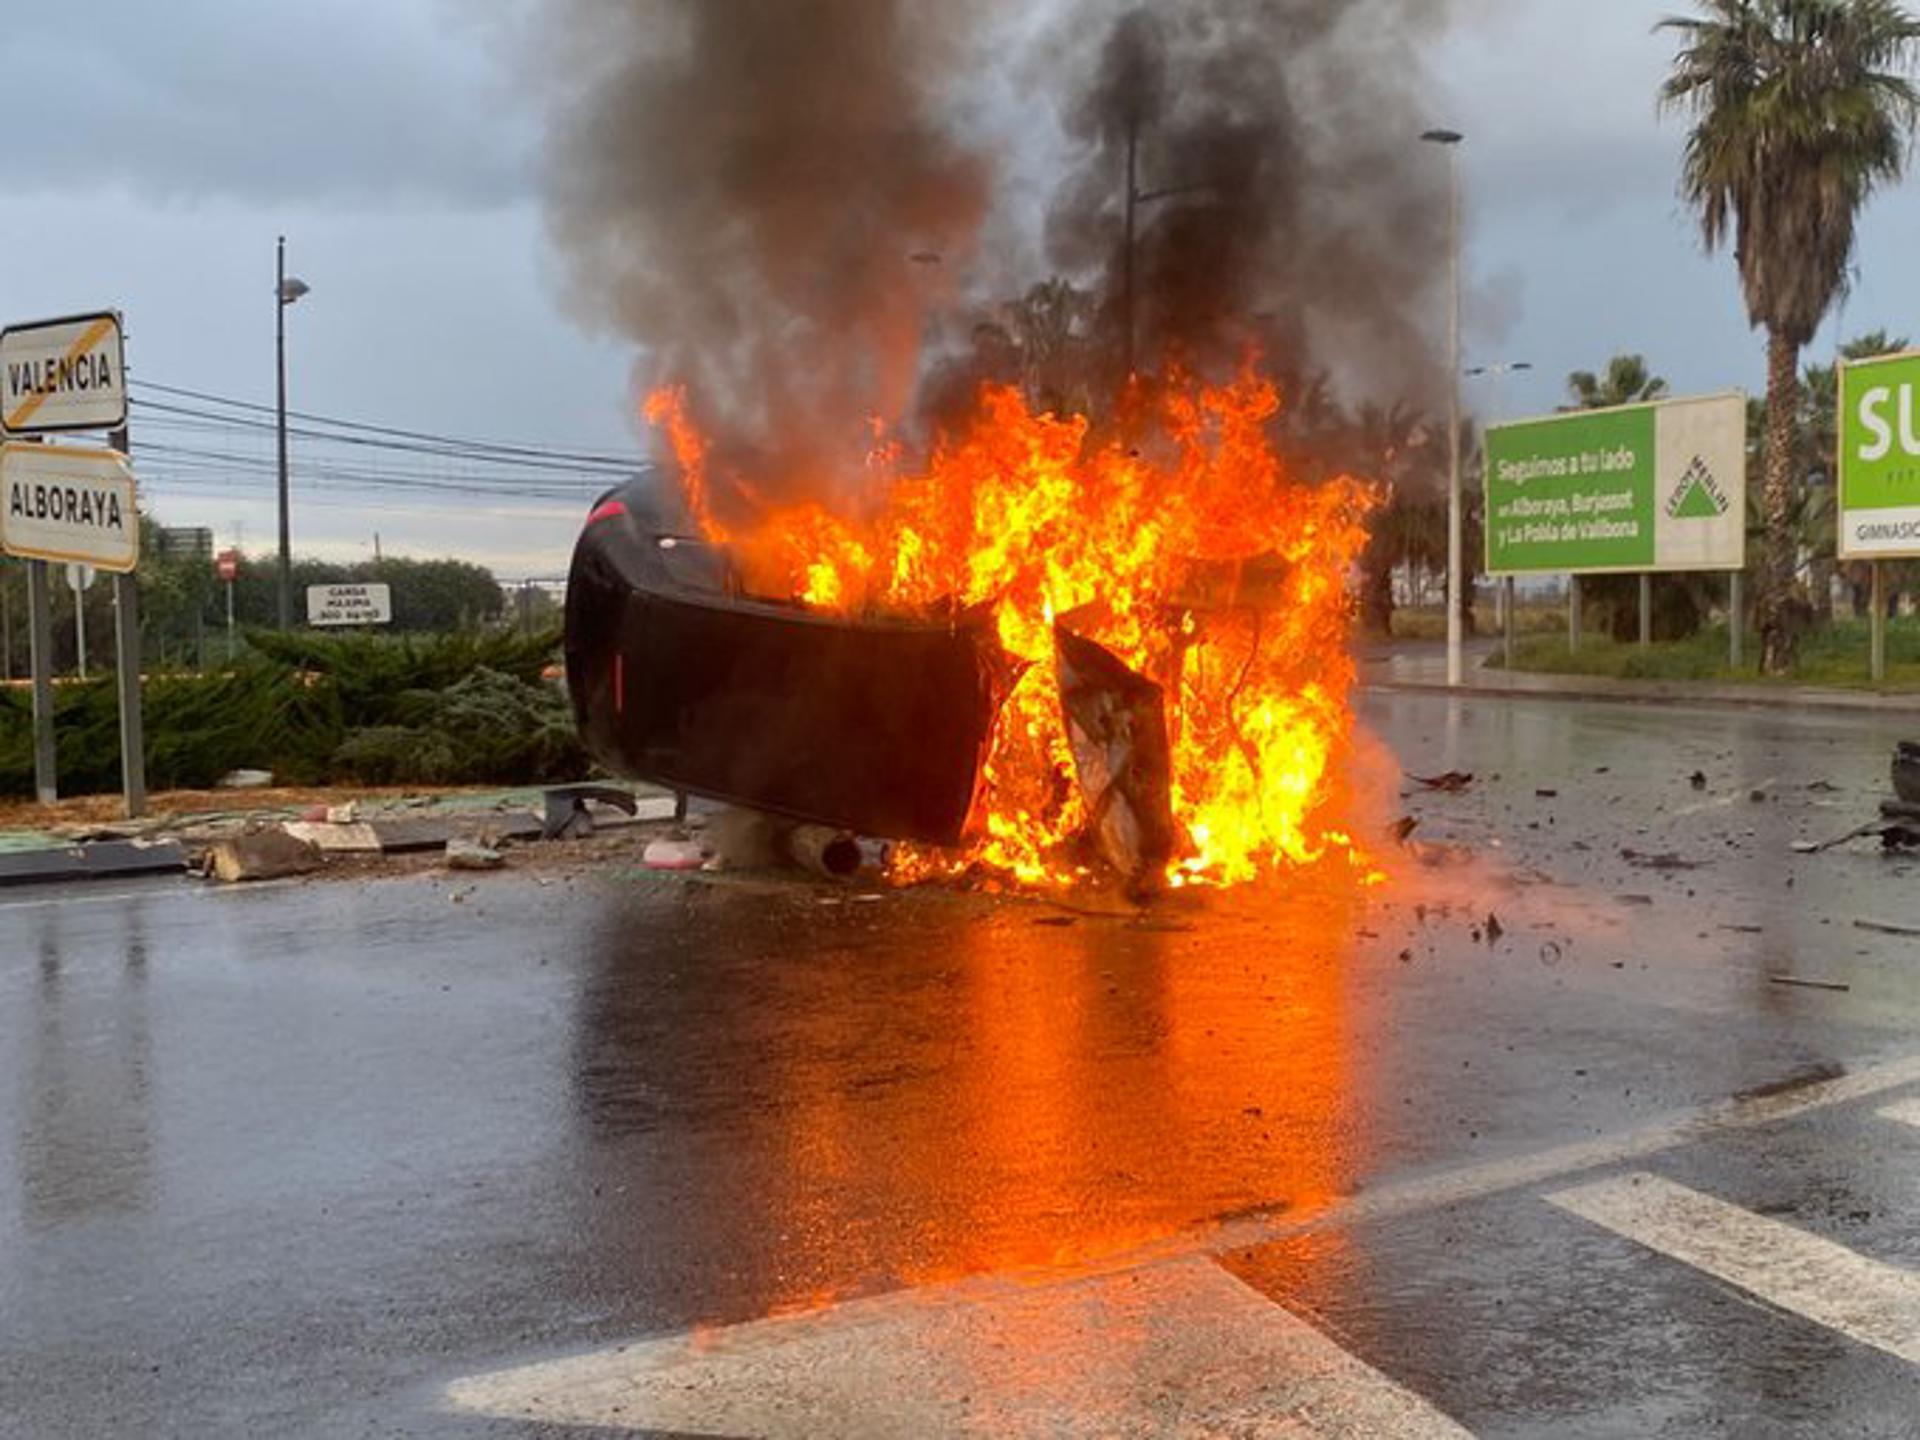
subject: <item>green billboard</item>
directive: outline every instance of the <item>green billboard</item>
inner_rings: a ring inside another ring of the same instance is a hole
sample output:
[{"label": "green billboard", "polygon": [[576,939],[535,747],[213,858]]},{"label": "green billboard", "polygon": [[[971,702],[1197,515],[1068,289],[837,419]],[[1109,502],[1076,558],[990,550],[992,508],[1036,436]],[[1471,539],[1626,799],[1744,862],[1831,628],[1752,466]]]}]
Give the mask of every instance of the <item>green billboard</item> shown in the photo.
[{"label": "green billboard", "polygon": [[1840,372],[1838,481],[1840,520],[1839,553],[1842,558],[1892,558],[1920,556],[1920,352],[1842,364]]},{"label": "green billboard", "polygon": [[1746,473],[1745,397],[1726,395],[1566,414],[1491,428],[1487,438],[1486,511],[1486,572],[1491,576],[1738,569],[1744,565]]}]

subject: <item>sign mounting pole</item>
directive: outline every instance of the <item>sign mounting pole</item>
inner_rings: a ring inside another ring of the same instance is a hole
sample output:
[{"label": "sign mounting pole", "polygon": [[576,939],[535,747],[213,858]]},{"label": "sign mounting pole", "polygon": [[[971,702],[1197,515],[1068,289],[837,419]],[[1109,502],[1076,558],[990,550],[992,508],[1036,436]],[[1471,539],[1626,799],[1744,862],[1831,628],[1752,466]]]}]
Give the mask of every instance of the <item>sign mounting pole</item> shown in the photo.
[{"label": "sign mounting pole", "polygon": [[27,560],[30,658],[32,678],[35,786],[37,801],[43,805],[52,805],[57,799],[54,723],[54,698],[51,680],[52,654],[52,629],[47,561]]},{"label": "sign mounting pole", "polygon": [[[126,815],[129,819],[139,818],[146,812],[146,785],[141,687],[141,654],[138,585],[134,570],[126,570],[113,576],[116,631],[116,678],[121,736],[123,791]],[[129,427],[124,424],[109,435],[110,446],[124,455],[130,453]]]}]

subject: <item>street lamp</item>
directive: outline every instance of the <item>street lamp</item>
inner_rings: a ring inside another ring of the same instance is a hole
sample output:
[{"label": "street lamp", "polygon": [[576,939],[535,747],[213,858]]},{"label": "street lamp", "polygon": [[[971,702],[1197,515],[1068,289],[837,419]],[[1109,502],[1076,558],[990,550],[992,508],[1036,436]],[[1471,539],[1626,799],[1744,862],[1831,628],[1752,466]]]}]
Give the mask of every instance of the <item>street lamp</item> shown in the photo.
[{"label": "street lamp", "polygon": [[1490,408],[1490,423],[1497,423],[1502,419],[1501,388],[1502,381],[1509,375],[1533,371],[1534,366],[1528,361],[1516,361],[1489,364],[1470,367],[1464,372],[1467,378],[1491,377],[1493,381]]},{"label": "street lamp", "polygon": [[1449,361],[1450,393],[1450,472],[1448,501],[1447,682],[1450,687],[1459,687],[1463,681],[1461,604],[1463,578],[1461,440],[1461,354],[1462,263],[1460,147],[1465,135],[1455,130],[1432,129],[1423,133],[1420,140],[1447,148],[1450,158],[1449,238],[1451,276]]},{"label": "street lamp", "polygon": [[285,274],[285,240],[283,236],[278,238],[276,293],[277,431],[278,473],[278,623],[282,630],[291,629],[293,622],[290,534],[290,518],[285,345],[285,310],[311,290],[303,280]]}]

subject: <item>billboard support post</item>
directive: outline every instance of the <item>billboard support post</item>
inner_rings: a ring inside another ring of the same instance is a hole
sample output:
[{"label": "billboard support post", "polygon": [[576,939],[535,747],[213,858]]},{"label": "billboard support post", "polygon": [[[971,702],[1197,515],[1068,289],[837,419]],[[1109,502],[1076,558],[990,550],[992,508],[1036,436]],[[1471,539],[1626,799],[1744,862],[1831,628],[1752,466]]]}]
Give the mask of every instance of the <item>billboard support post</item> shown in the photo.
[{"label": "billboard support post", "polygon": [[1644,572],[1639,576],[1638,595],[1639,621],[1639,646],[1644,649],[1650,647],[1652,639],[1652,575]]},{"label": "billboard support post", "polygon": [[1516,591],[1514,578],[1509,576],[1502,579],[1503,611],[1503,637],[1504,665],[1510,672],[1513,666],[1516,629],[1515,607]]},{"label": "billboard support post", "polygon": [[52,625],[47,561],[35,559],[27,561],[30,658],[32,674],[32,721],[36,799],[41,805],[52,805],[57,798],[52,675]]},{"label": "billboard support post", "polygon": [[1580,575],[1574,574],[1569,576],[1568,596],[1569,636],[1569,653],[1577,653],[1580,647],[1582,623],[1581,607],[1582,603]]},{"label": "billboard support post", "polygon": [[1736,570],[1729,573],[1729,592],[1728,613],[1729,635],[1729,657],[1731,669],[1738,670],[1743,662],[1744,588],[1744,572]]},{"label": "billboard support post", "polygon": [[1870,562],[1871,580],[1870,660],[1870,679],[1875,685],[1883,684],[1886,676],[1886,601],[1884,569],[1879,559]]}]

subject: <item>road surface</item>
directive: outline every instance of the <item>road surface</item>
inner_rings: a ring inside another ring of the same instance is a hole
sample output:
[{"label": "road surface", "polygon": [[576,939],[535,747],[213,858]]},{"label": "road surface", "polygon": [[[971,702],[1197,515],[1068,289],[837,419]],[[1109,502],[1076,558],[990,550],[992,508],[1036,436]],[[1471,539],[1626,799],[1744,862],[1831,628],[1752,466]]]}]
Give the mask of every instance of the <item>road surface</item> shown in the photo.
[{"label": "road surface", "polygon": [[[1912,1435],[1920,1397],[1920,937],[1914,863],[1862,845],[1811,856],[1791,851],[1871,816],[1900,727],[1896,719],[1402,696],[1369,697],[1361,803],[1420,820],[1376,887],[1337,867],[1272,893],[1171,905],[1134,919],[934,890],[876,897],[777,880],[636,874],[428,876],[216,890],[178,883],[0,896],[0,1433],[7,1436],[1130,1435]],[[1464,791],[1402,793],[1394,763],[1417,775],[1473,771]]]}]

